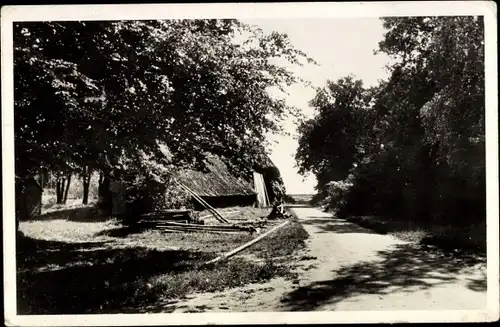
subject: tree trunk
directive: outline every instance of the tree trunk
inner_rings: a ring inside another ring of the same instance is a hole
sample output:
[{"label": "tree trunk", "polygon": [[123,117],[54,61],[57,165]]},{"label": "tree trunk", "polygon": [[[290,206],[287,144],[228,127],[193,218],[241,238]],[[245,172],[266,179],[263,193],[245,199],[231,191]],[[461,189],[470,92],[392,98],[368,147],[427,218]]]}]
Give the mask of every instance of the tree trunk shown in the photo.
[{"label": "tree trunk", "polygon": [[19,180],[16,176],[15,185],[15,210],[16,232],[19,231],[19,223],[22,218],[24,219],[26,206],[25,204],[24,187],[22,183],[20,178]]},{"label": "tree trunk", "polygon": [[56,203],[60,202],[59,201],[59,193],[60,185],[58,180],[56,183]]},{"label": "tree trunk", "polygon": [[43,183],[42,187],[47,188],[45,187],[50,187],[50,182],[49,171],[46,169],[45,169],[42,174],[42,177]]},{"label": "tree trunk", "polygon": [[64,194],[64,196],[63,203],[66,204],[68,193],[70,185],[71,179],[71,174],[69,174],[67,178],[66,187]]},{"label": "tree trunk", "polygon": [[88,167],[87,167],[84,173],[83,178],[83,204],[88,204],[89,189],[91,176],[92,174],[92,170]]},{"label": "tree trunk", "polygon": [[63,191],[62,191],[64,188],[64,178],[57,178],[56,185],[56,203],[58,204],[62,204],[63,200]]},{"label": "tree trunk", "polygon": [[45,185],[46,181],[44,177],[45,177],[45,175],[43,171],[39,172],[39,184],[43,190],[44,187],[45,189]]}]

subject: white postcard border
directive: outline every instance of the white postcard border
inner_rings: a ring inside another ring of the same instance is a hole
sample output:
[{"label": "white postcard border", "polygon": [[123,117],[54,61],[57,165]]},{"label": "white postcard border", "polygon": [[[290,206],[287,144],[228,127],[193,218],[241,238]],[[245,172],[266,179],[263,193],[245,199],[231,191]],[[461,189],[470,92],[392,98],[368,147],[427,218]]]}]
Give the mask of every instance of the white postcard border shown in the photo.
[{"label": "white postcard border", "polygon": [[[19,326],[124,325],[249,324],[320,323],[405,322],[472,322],[497,320],[499,316],[499,270],[498,171],[498,129],[497,32],[496,3],[492,1],[418,1],[400,2],[379,2],[281,3],[173,4],[93,5],[15,6],[2,7],[1,15],[2,95],[2,170],[3,174],[4,284],[5,324]],[[398,16],[450,16],[454,15],[481,15],[485,17],[486,115],[486,148],[487,206],[487,274],[488,278],[487,309],[478,311],[385,311],[317,312],[227,313],[196,313],[85,315],[41,315],[25,316],[16,314],[16,265],[15,260],[14,155],[13,102],[13,53],[12,26],[14,21],[92,20],[121,20],[187,18],[230,18],[249,19],[266,18],[270,19],[287,18],[340,18]]]}]

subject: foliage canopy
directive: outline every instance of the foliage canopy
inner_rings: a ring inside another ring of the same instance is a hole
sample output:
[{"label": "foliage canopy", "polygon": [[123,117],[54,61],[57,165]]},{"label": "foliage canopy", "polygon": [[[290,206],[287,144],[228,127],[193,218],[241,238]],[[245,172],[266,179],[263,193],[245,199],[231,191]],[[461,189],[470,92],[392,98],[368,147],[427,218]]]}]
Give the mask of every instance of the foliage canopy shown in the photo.
[{"label": "foliage canopy", "polygon": [[296,158],[302,172],[312,171],[318,179],[318,190],[335,202],[341,214],[377,214],[412,219],[462,222],[485,218],[485,168],[484,119],[485,105],[484,82],[484,24],[481,17],[391,17],[382,19],[386,32],[378,50],[391,56],[395,60],[389,67],[391,75],[388,81],[383,81],[375,88],[365,89],[360,82],[347,77],[336,82],[329,81],[325,89],[319,89],[311,104],[318,112],[317,116],[303,124]]},{"label": "foliage canopy", "polygon": [[[300,81],[290,70],[273,62],[272,58],[283,58],[291,64],[300,64],[309,58],[291,45],[286,36],[278,33],[265,34],[260,29],[232,20],[166,20],[162,21],[70,22],[36,22],[16,23],[14,29],[16,174],[28,175],[42,167],[55,171],[68,172],[84,171],[84,166],[102,170],[121,169],[122,158],[135,159],[138,165],[142,154],[166,164],[202,168],[205,153],[215,153],[242,172],[265,155],[265,135],[269,132],[280,132],[280,119],[298,113],[281,99],[271,97],[266,90],[271,87],[281,88]],[[161,145],[168,145],[168,156],[162,150]]]}]

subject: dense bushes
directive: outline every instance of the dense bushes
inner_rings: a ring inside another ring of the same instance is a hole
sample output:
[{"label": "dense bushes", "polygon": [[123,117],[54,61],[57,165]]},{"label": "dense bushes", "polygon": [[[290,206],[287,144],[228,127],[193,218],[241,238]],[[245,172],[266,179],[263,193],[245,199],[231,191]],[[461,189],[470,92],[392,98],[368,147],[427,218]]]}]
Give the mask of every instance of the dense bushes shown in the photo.
[{"label": "dense bushes", "polygon": [[302,171],[312,171],[318,179],[318,192],[329,205],[335,208],[339,216],[365,216],[374,215],[425,224],[462,226],[481,225],[485,220],[485,169],[484,116],[485,107],[484,90],[484,59],[483,22],[481,17],[383,18],[386,34],[378,49],[392,56],[394,61],[390,78],[375,88],[365,89],[361,82],[348,77],[334,82],[329,81],[324,89],[319,90],[311,105],[317,109],[319,115],[302,124],[297,159]]},{"label": "dense bushes", "polygon": [[354,176],[350,175],[345,181],[332,181],[327,184],[327,193],[328,195],[325,200],[325,204],[329,207],[336,208],[344,208],[346,204],[346,195],[349,194],[350,188],[354,185],[350,180]]}]

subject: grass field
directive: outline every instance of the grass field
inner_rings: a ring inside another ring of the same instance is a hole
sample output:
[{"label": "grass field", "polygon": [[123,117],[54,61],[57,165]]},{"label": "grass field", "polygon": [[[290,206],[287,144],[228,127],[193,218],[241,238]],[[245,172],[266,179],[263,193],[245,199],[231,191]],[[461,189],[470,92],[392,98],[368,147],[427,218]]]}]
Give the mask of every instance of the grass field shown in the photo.
[{"label": "grass field", "polygon": [[309,204],[314,195],[315,194],[288,194],[288,196],[294,200],[296,204]]},{"label": "grass field", "polygon": [[[247,233],[230,234],[186,233],[164,233],[157,230],[141,230],[124,227],[118,221],[101,218],[71,220],[75,215],[56,215],[44,219],[21,222],[17,245],[18,293],[18,314],[69,314],[135,312],[153,312],[159,308],[158,303],[168,302],[196,292],[212,292],[253,282],[263,281],[279,276],[293,278],[289,256],[304,245],[307,234],[300,224],[295,221],[287,225],[272,235],[230,259],[215,266],[201,267],[202,263],[239,246],[255,237]],[[229,208],[241,212],[233,219],[254,219],[267,214],[268,209],[246,208]],[[269,222],[269,229],[281,221]]]}]

